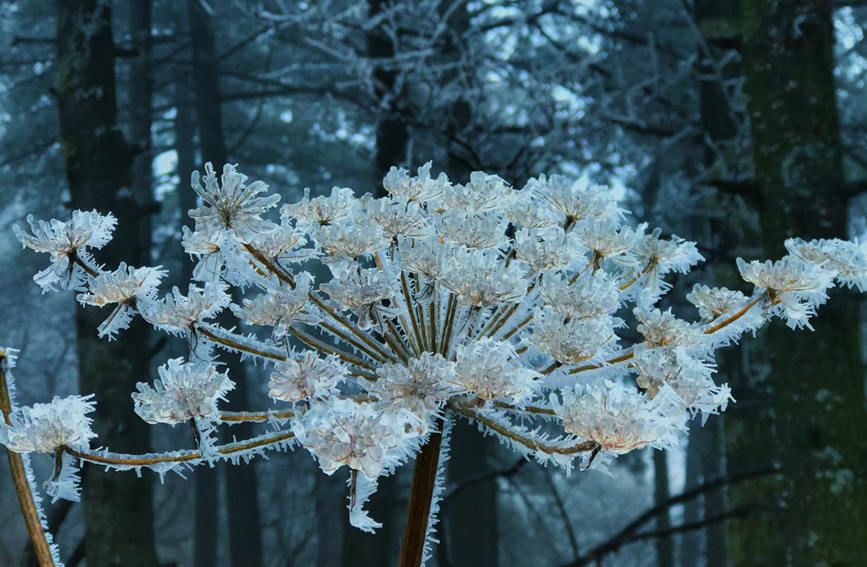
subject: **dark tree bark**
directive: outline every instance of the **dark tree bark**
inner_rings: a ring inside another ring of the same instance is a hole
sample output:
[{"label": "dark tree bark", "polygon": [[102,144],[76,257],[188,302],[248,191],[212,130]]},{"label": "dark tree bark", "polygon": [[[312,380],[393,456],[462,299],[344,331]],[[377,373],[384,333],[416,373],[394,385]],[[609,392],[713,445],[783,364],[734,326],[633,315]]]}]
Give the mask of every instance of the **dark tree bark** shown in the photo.
[{"label": "dark tree bark", "polygon": [[[741,39],[739,25],[739,0],[695,0],[694,5],[694,16],[704,43],[696,47],[699,53],[699,91],[701,130],[701,141],[704,145],[704,164],[713,171],[712,177],[738,177],[737,165],[745,161],[738,140],[739,131],[730,96],[722,82],[744,73],[739,58],[725,58],[724,50],[740,45]],[[690,454],[695,442],[696,450],[688,465],[697,468],[704,480],[722,477],[725,473],[724,423],[728,416],[719,415],[712,418],[699,430],[696,425],[690,433]],[[727,522],[711,522],[704,530],[706,567],[726,567],[728,563]],[[740,381],[739,351],[724,350],[717,355],[718,371],[716,382],[728,382],[735,387]],[[726,486],[722,486],[706,493],[703,498],[703,518],[721,517],[728,510]],[[700,532],[685,535],[681,563],[685,566],[695,564],[700,556],[698,548]],[[739,282],[731,270],[730,260],[726,258],[713,268],[717,284],[734,288],[739,287]],[[728,227],[718,226],[709,231],[718,236],[712,247],[727,250],[735,250],[738,243],[731,238],[732,231]],[[686,507],[684,522],[699,521],[698,510],[692,511]],[[717,196],[708,209],[715,210],[722,204]],[[721,167],[720,159],[726,163],[727,168]],[[726,215],[726,221],[732,223],[732,217]],[[723,66],[718,66],[720,61],[729,61]]]},{"label": "dark tree bark", "polygon": [[[657,503],[666,502],[670,497],[668,466],[666,452],[656,449],[653,453],[654,477],[654,498]],[[663,536],[655,539],[655,544],[658,567],[674,567],[674,545],[670,536]],[[664,533],[671,528],[671,518],[670,509],[666,508],[666,510],[659,514],[656,521],[656,530]]]},{"label": "dark tree bark", "polygon": [[[701,478],[703,432],[701,428],[694,426],[689,429],[686,457],[685,482],[684,486],[685,490],[690,490],[699,485]],[[702,534],[698,531],[684,534],[681,540],[679,558],[679,566],[684,567],[690,567],[700,555],[702,544]],[[701,520],[701,498],[697,498],[684,504],[683,523],[693,523]]]},{"label": "dark tree bark", "polygon": [[[56,2],[56,95],[59,108],[60,130],[72,208],[113,211],[119,220],[113,241],[99,257],[109,267],[123,261],[137,266],[149,264],[149,246],[142,242],[142,235],[150,235],[149,220],[144,206],[130,190],[133,153],[117,127],[114,60],[110,4],[94,0],[61,1]],[[120,451],[145,452],[149,449],[149,427],[133,413],[129,396],[137,381],[148,381],[147,349],[140,347],[148,341],[148,327],[140,321],[134,322],[121,341],[110,343],[97,338],[96,328],[106,314],[97,309],[79,307],[76,312],[77,342],[80,390],[85,393],[94,393],[99,401],[94,418],[100,443]],[[87,559],[91,565],[153,566],[157,564],[154,540],[151,475],[136,478],[134,473],[107,472],[97,467],[88,467],[83,482]]]},{"label": "dark tree bark", "polygon": [[[867,443],[863,385],[864,369],[860,356],[858,306],[853,295],[836,292],[814,322],[815,332],[792,332],[775,321],[760,344],[772,372],[763,381],[754,380],[738,399],[753,409],[752,415],[728,428],[728,462],[730,471],[744,470],[774,460],[782,466],[783,475],[733,491],[735,505],[758,499],[783,506],[782,513],[757,515],[732,526],[730,548],[734,565],[854,565],[862,562],[867,546],[865,538],[867,499]],[[846,237],[846,208],[834,80],[832,3],[827,0],[788,2],[753,0],[742,3],[742,29],[755,170],[765,251],[772,258],[784,254],[783,239],[795,235],[807,238]]]},{"label": "dark tree bark", "polygon": [[[153,83],[151,20],[151,0],[131,0],[129,8],[131,47],[137,55],[130,59],[130,143],[133,153],[132,176],[132,191],[137,201],[148,210],[153,200],[152,162],[153,158],[151,139]],[[140,222],[139,246],[144,250],[149,250],[151,243],[151,222]]]},{"label": "dark tree bark", "polygon": [[[218,61],[213,30],[210,19],[199,0],[188,0],[187,4],[193,60],[193,83],[202,162],[212,162],[218,172],[228,160],[222,119]],[[232,567],[257,567],[263,564],[257,479],[254,466],[235,466],[224,466],[228,512],[230,560]],[[248,392],[247,377],[242,364],[233,359],[228,364],[230,375],[235,384],[235,389],[228,405],[229,409],[246,409]],[[252,436],[252,427],[248,424],[241,424],[232,428],[231,434],[239,438]],[[200,488],[203,505],[207,498],[206,492],[213,486],[203,474]]]},{"label": "dark tree bark", "polygon": [[[380,181],[391,167],[405,163],[409,133],[405,120],[401,114],[402,94],[397,81],[399,72],[379,66],[374,69],[375,92],[382,113],[377,124],[375,165],[377,174],[376,197],[386,196]],[[368,55],[374,59],[389,59],[395,55],[392,40],[378,29],[373,29],[367,35]],[[369,7],[371,17],[376,16],[393,3],[389,0],[372,0]]]}]

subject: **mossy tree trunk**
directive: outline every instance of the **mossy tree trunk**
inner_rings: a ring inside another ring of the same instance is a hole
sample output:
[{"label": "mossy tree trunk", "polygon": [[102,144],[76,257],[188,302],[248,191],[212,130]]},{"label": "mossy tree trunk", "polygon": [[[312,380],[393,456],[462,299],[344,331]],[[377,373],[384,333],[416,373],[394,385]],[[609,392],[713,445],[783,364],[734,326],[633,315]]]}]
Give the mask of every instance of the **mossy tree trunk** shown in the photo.
[{"label": "mossy tree trunk", "polygon": [[[734,565],[854,565],[862,563],[866,552],[867,494],[864,484],[867,477],[867,419],[864,407],[864,371],[859,352],[859,320],[855,296],[836,291],[814,323],[815,331],[789,331],[777,320],[753,350],[760,350],[770,371],[766,377],[752,380],[739,403],[752,410],[749,419],[727,421],[729,468],[731,472],[754,469],[773,461],[782,467],[782,475],[733,490],[733,505],[780,506],[780,511],[754,514],[730,527],[731,554]],[[771,0],[746,0],[741,4],[746,82],[763,242],[767,256],[774,258],[784,255],[783,239],[796,235],[808,238],[846,237],[846,207],[834,81],[832,3],[828,0],[777,1]]]},{"label": "mossy tree trunk", "polygon": [[[59,0],[56,4],[57,55],[55,92],[59,109],[61,139],[70,191],[70,206],[75,209],[96,209],[104,213],[112,210],[119,220],[113,241],[98,257],[111,269],[121,261],[137,266],[149,264],[149,246],[141,241],[141,234],[150,235],[148,210],[132,191],[131,171],[133,154],[116,124],[115,63],[110,4],[96,0]],[[80,389],[82,393],[94,393],[99,402],[95,414],[95,429],[99,435],[99,443],[119,451],[146,452],[149,448],[149,427],[133,413],[130,395],[137,381],[148,381],[148,361],[147,357],[148,327],[138,320],[124,333],[123,340],[111,343],[97,338],[97,327],[107,314],[104,310],[79,307],[76,312],[77,344]],[[157,564],[154,540],[151,475],[139,478],[132,472],[106,472],[98,467],[86,467],[83,481],[86,554],[88,565],[110,566],[117,565],[151,567]]]}]

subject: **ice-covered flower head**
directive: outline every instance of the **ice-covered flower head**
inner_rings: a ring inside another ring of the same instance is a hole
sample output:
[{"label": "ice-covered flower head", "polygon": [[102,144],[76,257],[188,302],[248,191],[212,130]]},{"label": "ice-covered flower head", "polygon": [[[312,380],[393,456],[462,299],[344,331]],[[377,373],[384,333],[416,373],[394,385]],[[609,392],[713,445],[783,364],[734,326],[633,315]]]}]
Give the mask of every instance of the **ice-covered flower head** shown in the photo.
[{"label": "ice-covered flower head", "polygon": [[167,273],[159,267],[154,268],[150,267],[134,268],[121,262],[117,270],[100,274],[91,282],[88,292],[78,295],[78,301],[83,304],[101,307],[108,305],[115,305],[110,315],[98,328],[98,336],[108,336],[111,341],[118,332],[126,328],[141,305],[145,305],[154,299],[161,279]]},{"label": "ice-covered flower head", "polygon": [[755,261],[747,262],[740,258],[737,259],[737,265],[743,279],[752,284],[766,295],[769,304],[768,312],[784,319],[789,327],[794,329],[804,327],[812,329],[808,319],[815,314],[816,308],[827,300],[827,291],[833,284],[835,274],[812,262],[808,262],[794,256],[787,256],[775,262],[769,260],[764,262]]},{"label": "ice-covered flower head", "polygon": [[226,394],[234,388],[234,383],[212,363],[202,362],[185,362],[180,358],[170,360],[158,369],[160,378],[154,381],[153,387],[140,381],[137,385],[137,391],[131,395],[135,403],[135,412],[148,423],[162,423],[175,424],[194,418],[215,419],[218,415],[217,400],[225,400]]},{"label": "ice-covered flower head", "polygon": [[91,430],[92,418],[88,415],[96,409],[93,395],[81,396],[55,397],[50,403],[37,403],[30,406],[23,406],[11,412],[9,416],[9,424],[0,424],[0,442],[13,451],[22,453],[31,452],[52,453],[64,447],[68,447],[76,449],[87,448],[90,440],[97,435]]},{"label": "ice-covered flower head", "polygon": [[260,215],[276,205],[281,196],[275,194],[258,196],[269,188],[261,180],[246,185],[247,177],[237,171],[233,165],[225,164],[219,182],[211,162],[205,164],[205,174],[203,178],[198,171],[193,171],[191,177],[191,186],[202,200],[202,205],[189,211],[189,216],[196,221],[196,231],[213,236],[224,230],[230,230],[240,241],[247,241],[259,233],[273,230],[273,224],[262,219]]},{"label": "ice-covered flower head", "polygon": [[90,255],[90,249],[100,249],[110,241],[117,219],[110,213],[103,215],[96,211],[80,211],[76,210],[69,221],[62,221],[55,219],[48,221],[34,219],[33,215],[28,215],[27,220],[31,228],[31,235],[16,225],[12,228],[22,245],[35,251],[49,253],[51,265],[35,275],[34,280],[46,291],[56,288],[82,290],[86,275],[95,275],[96,271]]}]

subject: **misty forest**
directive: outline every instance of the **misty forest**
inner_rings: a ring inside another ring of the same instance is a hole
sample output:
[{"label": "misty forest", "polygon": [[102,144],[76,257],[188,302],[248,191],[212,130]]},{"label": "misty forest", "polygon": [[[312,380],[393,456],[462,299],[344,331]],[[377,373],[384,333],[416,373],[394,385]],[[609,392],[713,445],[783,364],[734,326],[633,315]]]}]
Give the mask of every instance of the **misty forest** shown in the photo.
[{"label": "misty forest", "polygon": [[0,468],[0,566],[461,567],[699,567],[863,565],[867,554],[867,140],[867,2],[858,0],[178,0],[0,0],[0,439],[7,456]]}]

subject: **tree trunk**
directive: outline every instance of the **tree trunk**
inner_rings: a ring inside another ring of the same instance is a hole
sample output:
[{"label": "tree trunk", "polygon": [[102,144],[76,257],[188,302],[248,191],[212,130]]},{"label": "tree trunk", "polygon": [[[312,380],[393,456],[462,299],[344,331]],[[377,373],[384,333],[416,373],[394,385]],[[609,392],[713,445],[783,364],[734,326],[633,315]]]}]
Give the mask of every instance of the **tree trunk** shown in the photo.
[{"label": "tree trunk", "polygon": [[[213,30],[208,16],[199,0],[188,0],[187,4],[193,57],[193,76],[196,110],[202,161],[212,163],[218,172],[228,160],[222,120],[218,62]],[[230,560],[232,567],[258,567],[263,564],[257,479],[254,466],[225,466],[226,492],[228,511]],[[248,409],[247,400],[248,390],[247,377],[242,364],[233,358],[228,366],[235,388],[228,407],[237,410]],[[252,436],[252,426],[246,423],[233,426],[231,434],[239,438]],[[202,499],[208,499],[205,491],[211,489],[210,479],[203,477],[200,489]]]},{"label": "tree trunk", "polygon": [[347,514],[345,505],[347,488],[345,474],[326,475],[316,466],[313,472],[315,476],[315,485],[314,494],[316,509],[317,551],[316,567],[339,567],[346,564],[342,559],[341,555],[345,548],[335,543],[347,541],[346,531],[355,529],[347,524]]},{"label": "tree trunk", "polygon": [[[704,146],[704,164],[711,171],[708,181],[737,179],[742,173],[737,169],[745,160],[732,101],[722,82],[743,74],[740,58],[725,58],[726,52],[740,46],[739,11],[740,0],[696,0],[694,4],[694,16],[704,43],[698,46],[700,80],[699,84],[700,114],[702,129],[701,142]],[[690,434],[690,453],[693,453],[693,443],[697,445],[692,465],[698,469],[704,481],[723,477],[725,471],[724,416],[713,416],[699,431],[696,424]],[[707,567],[726,567],[728,563],[727,521],[710,524],[704,529],[705,549],[704,555]],[[740,380],[739,351],[724,350],[717,355],[718,372],[715,379],[720,383],[728,382],[736,388]],[[703,518],[712,518],[725,513],[727,509],[727,492],[724,486],[706,493],[703,497]],[[740,281],[732,271],[730,258],[724,258],[712,268],[718,285],[736,288],[740,287]],[[720,226],[708,231],[717,236],[710,248],[735,251],[738,243],[730,226]],[[699,561],[699,534],[686,534],[680,563],[685,567]],[[717,211],[726,201],[727,197],[716,196],[708,208]],[[724,223],[743,222],[732,215],[725,215]],[[697,508],[691,518],[684,517],[684,521],[699,520]],[[742,405],[738,404],[734,408],[736,412]],[[720,61],[728,61],[723,67]]]},{"label": "tree trunk", "polygon": [[[56,95],[59,108],[60,130],[72,208],[115,212],[119,222],[113,241],[99,257],[110,267],[122,261],[138,266],[149,264],[149,247],[143,245],[141,236],[150,234],[148,213],[132,191],[120,191],[131,186],[132,153],[116,123],[115,73],[110,4],[93,0],[63,1],[56,2]],[[137,381],[148,381],[147,341],[149,328],[140,321],[134,322],[121,341],[110,343],[97,338],[96,328],[107,313],[91,308],[84,310],[79,306],[76,311],[77,343],[80,388],[83,393],[94,393],[99,401],[94,417],[94,427],[100,443],[119,451],[146,452],[149,448],[149,428],[131,410],[130,395]],[[141,479],[131,472],[107,472],[98,467],[87,467],[83,482],[83,503],[87,559],[90,565],[156,566],[152,501],[152,476],[145,474]]]},{"label": "tree trunk", "polygon": [[[376,98],[380,101],[381,114],[377,123],[375,164],[378,177],[375,193],[376,197],[386,196],[381,180],[391,167],[405,163],[408,140],[408,129],[399,108],[402,103],[402,98],[396,82],[398,71],[377,66],[373,72]],[[374,27],[367,35],[368,55],[373,59],[389,59],[395,56],[392,39]],[[372,0],[369,7],[370,17],[374,17],[393,3],[388,0]]]},{"label": "tree trunk", "polygon": [[[700,484],[702,476],[702,453],[704,442],[704,429],[695,424],[689,429],[687,449],[684,490],[687,491],[695,488]],[[700,530],[683,533],[680,546],[679,563],[680,567],[691,567],[700,556],[702,545],[702,534]],[[701,504],[703,499],[699,497],[684,503],[683,523],[687,524],[701,521]]]},{"label": "tree trunk", "polygon": [[[867,529],[867,490],[864,485],[867,477],[867,417],[864,409],[863,366],[860,356],[858,306],[851,294],[836,291],[828,305],[822,307],[814,324],[816,333],[791,331],[775,321],[760,343],[772,372],[763,380],[750,383],[754,415],[728,428],[729,470],[741,471],[774,461],[781,465],[783,474],[733,491],[735,502],[742,505],[754,502],[782,508],[774,513],[755,514],[733,527],[731,553],[735,565],[854,565],[863,562],[867,546],[864,534]],[[846,237],[846,206],[834,81],[832,3],[826,0],[786,2],[752,0],[743,3],[742,28],[755,168],[765,252],[773,258],[784,254],[783,239],[795,235],[807,238]]]},{"label": "tree trunk", "polygon": [[[138,203],[147,209],[151,208],[153,203],[152,148],[151,142],[153,73],[152,63],[151,0],[131,0],[129,10],[131,46],[137,53],[130,61],[130,142],[133,152],[132,177],[132,191]],[[139,244],[142,250],[150,251],[151,242],[151,222],[140,222]]]},{"label": "tree trunk", "polygon": [[[653,454],[654,476],[654,498],[657,503],[663,502],[669,499],[670,494],[667,455],[665,451],[655,450]],[[658,567],[674,567],[674,547],[671,537],[663,536],[655,539],[655,544]],[[665,530],[671,528],[671,520],[670,509],[666,508],[663,512],[658,515],[656,522],[656,529]]]},{"label": "tree trunk", "polygon": [[[706,425],[703,437],[704,445],[702,466],[705,480],[720,478],[725,475],[725,457],[723,436],[725,417],[721,416],[715,416]],[[728,547],[727,526],[726,522],[717,522],[707,526],[705,530],[706,540],[706,547],[705,558],[707,567],[726,567],[728,563]],[[708,492],[704,496],[704,518],[710,518],[718,516],[726,512],[727,508],[727,492],[721,487]],[[732,368],[731,363],[726,363],[727,368]]]}]

